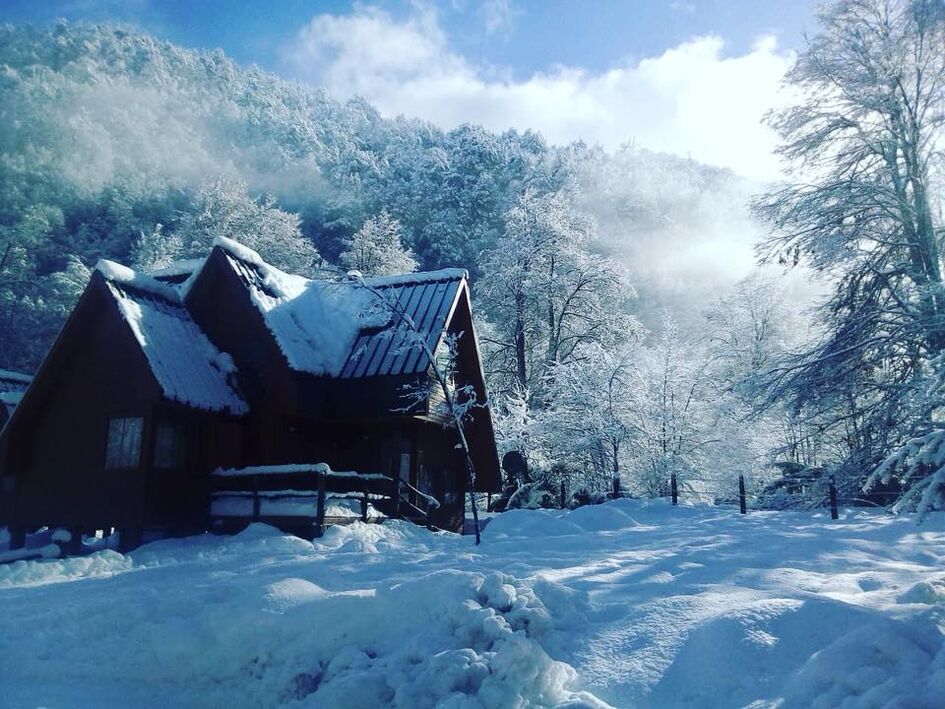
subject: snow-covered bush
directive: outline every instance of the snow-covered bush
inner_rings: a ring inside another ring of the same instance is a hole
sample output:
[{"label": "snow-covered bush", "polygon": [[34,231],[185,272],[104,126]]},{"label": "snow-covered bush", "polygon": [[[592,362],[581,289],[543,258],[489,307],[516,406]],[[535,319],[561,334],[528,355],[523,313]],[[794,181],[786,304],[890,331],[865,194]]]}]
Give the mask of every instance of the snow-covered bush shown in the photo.
[{"label": "snow-covered bush", "polygon": [[523,485],[507,500],[506,509],[551,509],[560,507],[560,491],[550,480],[541,479]]}]

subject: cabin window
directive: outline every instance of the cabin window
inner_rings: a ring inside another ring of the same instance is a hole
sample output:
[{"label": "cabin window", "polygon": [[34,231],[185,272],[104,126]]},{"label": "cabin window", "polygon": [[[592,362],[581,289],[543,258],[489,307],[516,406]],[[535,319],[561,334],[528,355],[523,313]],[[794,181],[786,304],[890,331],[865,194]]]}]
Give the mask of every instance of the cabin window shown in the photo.
[{"label": "cabin window", "polygon": [[105,468],[109,470],[137,468],[140,463],[144,419],[139,417],[127,417],[125,418],[111,418],[108,422]]},{"label": "cabin window", "polygon": [[155,435],[154,467],[160,469],[181,469],[186,464],[187,450],[185,432],[181,426],[173,423],[161,422],[156,426]]}]

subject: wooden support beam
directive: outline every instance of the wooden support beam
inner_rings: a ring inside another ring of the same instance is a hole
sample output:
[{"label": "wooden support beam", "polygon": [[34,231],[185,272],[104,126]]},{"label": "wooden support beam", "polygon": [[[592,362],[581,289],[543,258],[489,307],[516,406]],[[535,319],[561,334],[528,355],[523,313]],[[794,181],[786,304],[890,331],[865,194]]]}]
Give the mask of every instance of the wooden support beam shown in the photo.
[{"label": "wooden support beam", "polygon": [[401,480],[400,467],[399,462],[394,468],[392,483],[392,517],[398,519],[401,517],[400,504]]},{"label": "wooden support beam", "polygon": [[316,529],[318,536],[322,535],[324,531],[325,508],[326,488],[326,484],[327,476],[323,473],[318,473],[318,480],[317,502],[316,511]]}]

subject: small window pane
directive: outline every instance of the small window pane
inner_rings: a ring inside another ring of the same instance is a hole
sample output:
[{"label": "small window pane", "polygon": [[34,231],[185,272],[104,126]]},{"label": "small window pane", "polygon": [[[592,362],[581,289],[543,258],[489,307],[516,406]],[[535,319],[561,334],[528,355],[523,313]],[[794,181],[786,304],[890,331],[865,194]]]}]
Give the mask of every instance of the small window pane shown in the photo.
[{"label": "small window pane", "polygon": [[143,418],[116,418],[109,420],[106,453],[106,469],[125,469],[138,467],[140,463],[141,446],[143,427]]},{"label": "small window pane", "polygon": [[186,461],[186,441],[183,430],[177,424],[161,423],[156,427],[155,440],[154,467],[161,469],[175,469],[183,467]]}]

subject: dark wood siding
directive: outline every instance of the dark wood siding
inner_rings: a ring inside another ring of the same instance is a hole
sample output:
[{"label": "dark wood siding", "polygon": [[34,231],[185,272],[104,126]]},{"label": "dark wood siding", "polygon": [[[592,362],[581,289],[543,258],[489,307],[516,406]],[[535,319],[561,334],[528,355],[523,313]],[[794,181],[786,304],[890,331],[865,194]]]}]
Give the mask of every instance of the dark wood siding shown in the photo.
[{"label": "dark wood siding", "polygon": [[[104,471],[104,456],[109,417],[132,416],[148,417],[152,405],[162,396],[144,357],[114,305],[101,294],[92,293],[72,319],[73,333],[54,353],[54,360],[46,368],[40,387],[23,403],[28,409],[16,421],[15,435],[8,452],[9,469],[16,477],[15,514],[19,523],[101,526],[131,524],[142,517],[144,482],[143,471]],[[147,445],[148,435],[146,426],[143,444]]]}]

